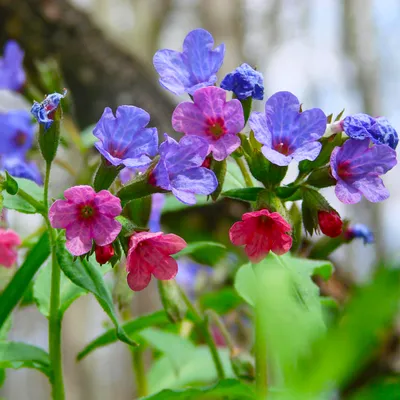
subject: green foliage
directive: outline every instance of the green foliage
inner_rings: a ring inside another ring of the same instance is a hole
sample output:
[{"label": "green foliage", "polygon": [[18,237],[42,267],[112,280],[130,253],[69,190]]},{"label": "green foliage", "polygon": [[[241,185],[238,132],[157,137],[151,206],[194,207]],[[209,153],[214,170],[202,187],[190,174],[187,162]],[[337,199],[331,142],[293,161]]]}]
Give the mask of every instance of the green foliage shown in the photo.
[{"label": "green foliage", "polygon": [[228,191],[232,189],[241,189],[247,186],[246,185],[246,184],[240,169],[235,162],[229,161],[227,163],[227,169],[226,173],[223,187],[222,191],[224,192]]},{"label": "green foliage", "polygon": [[211,195],[213,201],[216,201],[221,193],[222,189],[224,185],[225,178],[227,171],[227,163],[226,159],[222,161],[217,161],[213,159],[212,158],[210,169],[214,172],[216,176],[218,181],[218,185],[216,189]]},{"label": "green foliage", "polygon": [[18,185],[14,178],[8,174],[7,170],[5,173],[6,174],[6,178],[3,184],[3,188],[7,191],[6,192],[12,196],[16,195],[18,191]]},{"label": "green foliage", "polygon": [[252,201],[256,201],[259,193],[264,190],[266,189],[262,187],[251,187],[249,188],[245,188],[233,189],[223,192],[222,195],[229,198],[251,202]]},{"label": "green foliage", "polygon": [[208,196],[196,196],[196,204],[192,206],[187,205],[181,202],[175,198],[175,196],[166,194],[166,198],[165,203],[162,211],[163,215],[165,213],[180,211],[187,208],[192,208],[202,206],[209,204],[212,204],[211,200],[208,200]]},{"label": "green foliage", "polygon": [[196,242],[188,243],[187,247],[172,257],[179,258],[185,256],[191,256],[198,262],[205,265],[214,265],[223,258],[226,254],[227,249],[223,244],[215,242],[207,241],[200,241]]},{"label": "green foliage", "polygon": [[223,315],[236,308],[243,303],[242,298],[238,295],[234,289],[229,287],[225,287],[220,290],[212,292],[208,292],[204,294],[199,298],[199,302],[203,310],[211,309],[218,313],[218,314]]},{"label": "green foliage", "polygon": [[245,400],[256,399],[255,393],[252,387],[234,379],[225,379],[212,386],[203,388],[192,388],[177,390],[166,389],[153,395],[147,396],[142,400],[171,400],[208,399]]},{"label": "green foliage", "polygon": [[110,291],[106,285],[100,272],[95,266],[88,261],[78,259],[73,262],[73,258],[66,249],[64,239],[57,241],[57,257],[59,265],[66,276],[76,285],[94,294],[100,305],[107,314],[115,326],[117,336],[121,341],[134,346],[136,344],[129,338],[120,324],[115,310]]},{"label": "green foliage", "polygon": [[380,399],[385,400],[399,400],[400,376],[388,376],[372,383],[364,388],[360,390],[354,395],[350,397],[350,400],[376,400]]},{"label": "green foliage", "polygon": [[[132,337],[142,330],[149,327],[153,327],[167,324],[169,321],[167,314],[163,311],[158,311],[148,315],[141,316],[135,319],[124,324],[122,327],[128,336]],[[100,336],[91,342],[78,354],[77,359],[81,360],[93,351],[98,348],[106,346],[115,342],[118,340],[115,329],[110,329]]]},{"label": "green foliage", "polygon": [[50,377],[51,371],[49,356],[43,349],[24,343],[16,342],[0,341],[0,368],[10,368],[14,369],[25,368],[32,368],[40,371],[49,377]]},{"label": "green foliage", "polygon": [[3,292],[0,297],[0,328],[4,325],[11,312],[21,299],[23,296],[34,276],[40,267],[46,260],[50,253],[48,234],[46,232],[39,240],[37,243],[28,254],[25,261],[15,274]]}]

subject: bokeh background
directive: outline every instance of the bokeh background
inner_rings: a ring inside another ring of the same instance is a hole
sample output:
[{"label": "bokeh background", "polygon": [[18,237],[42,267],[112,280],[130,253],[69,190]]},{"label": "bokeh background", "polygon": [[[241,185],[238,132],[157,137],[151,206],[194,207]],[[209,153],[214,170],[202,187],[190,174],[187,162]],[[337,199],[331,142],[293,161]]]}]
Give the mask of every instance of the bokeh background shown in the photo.
[{"label": "bokeh background", "polygon": [[[170,115],[178,99],[160,88],[152,64],[153,53],[160,48],[180,49],[187,31],[202,26],[213,34],[216,44],[226,43],[226,55],[220,78],[243,62],[256,66],[264,74],[266,98],[278,90],[289,90],[298,96],[305,108],[320,107],[328,114],[337,114],[345,107],[345,114],[365,112],[375,116],[385,115],[400,132],[399,96],[400,88],[400,59],[398,49],[400,33],[400,1],[394,0],[89,0],[0,0],[0,46],[9,38],[16,38],[26,51],[26,67],[32,82],[38,72],[34,62],[51,57],[57,60],[74,105],[73,114],[82,130],[98,120],[105,106],[132,104],[147,109],[160,132],[171,132]],[[67,400],[92,399],[135,399],[130,355],[125,346],[119,343],[99,350],[80,363],[75,363],[75,355],[83,346],[100,333],[107,318],[94,300],[87,296],[77,300],[65,315],[63,339]],[[382,204],[361,203],[357,206],[345,207],[338,202],[331,188],[326,190],[327,197],[343,216],[370,226],[375,233],[376,243],[367,247],[357,240],[336,252],[333,257],[342,280],[348,284],[367,280],[378,261],[398,259],[400,228],[400,170],[398,165],[383,178],[392,196]],[[49,384],[38,372],[29,370],[7,371],[7,380],[0,392],[5,399],[46,399],[49,395]],[[12,340],[22,340],[47,348],[47,321],[35,308],[28,307],[17,311],[11,336]],[[132,307],[134,314],[142,314],[159,307],[158,295],[153,288],[134,296]],[[37,227],[38,221],[33,218],[10,213],[11,226],[25,237]],[[0,96],[0,109],[30,107],[16,97],[2,92]],[[68,186],[68,179],[60,168],[53,190],[56,194]],[[232,220],[238,217],[237,205],[229,203],[226,212]],[[166,223],[178,229],[183,220],[173,216],[166,217]],[[73,156],[66,151],[65,158]]]}]

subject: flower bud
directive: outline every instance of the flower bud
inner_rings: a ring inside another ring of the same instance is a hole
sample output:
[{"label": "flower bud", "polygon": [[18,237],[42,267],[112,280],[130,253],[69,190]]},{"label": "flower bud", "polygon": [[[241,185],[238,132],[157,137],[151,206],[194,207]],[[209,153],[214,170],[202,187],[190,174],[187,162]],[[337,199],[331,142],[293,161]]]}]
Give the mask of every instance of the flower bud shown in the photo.
[{"label": "flower bud", "polygon": [[343,223],[338,213],[334,210],[326,211],[320,210],[322,211],[318,211],[318,220],[319,226],[323,234],[333,238],[338,236],[342,233]]},{"label": "flower bud", "polygon": [[104,246],[100,246],[96,245],[95,248],[96,261],[101,265],[102,265],[108,262],[114,255],[114,248],[112,244],[109,244]]}]

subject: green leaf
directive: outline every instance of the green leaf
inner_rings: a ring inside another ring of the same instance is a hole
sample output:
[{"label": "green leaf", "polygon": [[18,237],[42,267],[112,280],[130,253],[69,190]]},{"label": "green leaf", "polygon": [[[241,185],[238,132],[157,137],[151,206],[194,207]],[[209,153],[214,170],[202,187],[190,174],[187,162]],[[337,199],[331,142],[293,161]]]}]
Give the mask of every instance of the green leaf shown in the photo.
[{"label": "green leaf", "polygon": [[256,201],[259,193],[264,190],[265,190],[265,188],[259,187],[252,187],[248,188],[232,189],[222,193],[222,196],[245,201]]},{"label": "green leaf", "polygon": [[[208,347],[204,346],[197,346],[185,363],[181,363],[176,369],[168,356],[164,356],[154,362],[148,376],[149,387],[153,393],[168,388],[177,389],[188,385],[213,383],[218,379],[217,372]],[[229,357],[229,350],[225,348],[218,350],[226,375],[229,379],[234,377]]]},{"label": "green leaf", "polygon": [[234,289],[227,287],[218,291],[205,293],[199,298],[199,302],[203,310],[210,309],[216,311],[219,315],[223,315],[236,308],[243,303],[242,298],[236,293]]},{"label": "green leaf", "polygon": [[48,354],[42,349],[35,346],[20,342],[14,342],[0,341],[0,368],[11,368],[15,369],[24,368],[31,368],[39,370],[49,377],[50,377],[50,362]]},{"label": "green leaf", "polygon": [[196,196],[196,204],[191,206],[185,204],[176,199],[175,196],[171,195],[166,195],[166,200],[162,211],[163,215],[165,213],[171,212],[180,211],[186,208],[190,207],[190,208],[207,205],[208,204],[214,204],[206,198],[208,197],[206,196]]},{"label": "green leaf", "polygon": [[379,399],[386,400],[399,400],[400,376],[388,376],[376,381],[369,384],[365,387],[360,390],[354,395],[350,397],[350,400],[375,400]]},{"label": "green leaf", "polygon": [[234,379],[226,379],[220,381],[215,385],[203,388],[192,388],[177,390],[166,389],[152,395],[143,398],[143,400],[167,400],[212,399],[246,400],[255,399],[257,398],[253,388],[252,387]]},{"label": "green leaf", "polygon": [[245,182],[241,172],[240,169],[235,162],[228,161],[227,164],[227,170],[224,182],[223,188],[223,192],[230,191],[228,190],[235,189],[240,189],[247,186]]},{"label": "green leaf", "polygon": [[5,171],[6,177],[6,179],[4,183],[3,182],[3,186],[7,193],[13,196],[17,194],[18,190],[18,185],[14,178],[12,176],[11,177],[7,171]]},{"label": "green leaf", "polygon": [[113,323],[115,327],[117,336],[121,341],[131,345],[136,345],[127,335],[119,323],[110,292],[107,287],[99,270],[88,261],[77,259],[74,263],[73,258],[65,248],[65,240],[58,240],[56,245],[57,249],[57,258],[60,266],[65,275],[76,285],[94,294],[98,301]]},{"label": "green leaf", "polygon": [[[37,213],[37,210],[30,204],[25,200],[18,195],[13,196],[7,193],[4,193],[4,207],[8,209],[12,209],[18,211],[22,213],[32,214]],[[41,202],[43,198],[43,188],[40,187],[33,181],[21,178],[15,178],[19,188],[23,190],[31,196],[35,201]]]},{"label": "green leaf", "polygon": [[197,242],[188,243],[187,247],[175,255],[174,258],[179,258],[185,256],[190,256],[196,261],[201,264],[213,266],[222,258],[225,256],[227,249],[223,244],[215,242],[207,241],[199,241]]},{"label": "green leaf", "polygon": [[0,296],[0,328],[3,326],[11,312],[23,296],[35,274],[40,267],[46,260],[50,254],[49,239],[46,231],[42,236],[37,243],[28,254],[23,264],[17,271],[14,276]]},{"label": "green leaf", "polygon": [[[126,323],[122,326],[125,332],[131,337],[146,328],[153,326],[163,325],[168,323],[169,321],[167,314],[163,311],[157,311],[155,313],[139,317],[133,320]],[[95,339],[90,343],[78,354],[77,358],[79,361],[96,349],[102,347],[106,346],[113,343],[117,341],[118,339],[116,335],[115,329],[110,329],[100,336]]]}]

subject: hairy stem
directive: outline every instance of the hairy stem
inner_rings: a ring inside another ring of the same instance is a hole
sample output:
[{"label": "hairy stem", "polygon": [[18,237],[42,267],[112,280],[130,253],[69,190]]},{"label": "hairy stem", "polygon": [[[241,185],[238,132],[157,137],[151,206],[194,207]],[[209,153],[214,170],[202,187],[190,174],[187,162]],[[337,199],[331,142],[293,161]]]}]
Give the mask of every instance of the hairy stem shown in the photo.
[{"label": "hairy stem", "polygon": [[235,160],[242,174],[246,184],[246,187],[253,187],[253,184],[252,179],[246,166],[242,158],[235,158]]}]

